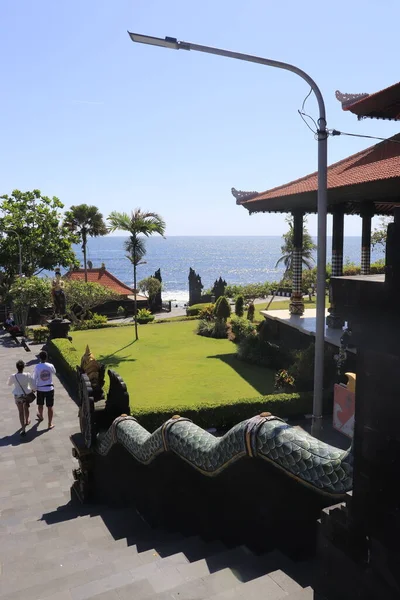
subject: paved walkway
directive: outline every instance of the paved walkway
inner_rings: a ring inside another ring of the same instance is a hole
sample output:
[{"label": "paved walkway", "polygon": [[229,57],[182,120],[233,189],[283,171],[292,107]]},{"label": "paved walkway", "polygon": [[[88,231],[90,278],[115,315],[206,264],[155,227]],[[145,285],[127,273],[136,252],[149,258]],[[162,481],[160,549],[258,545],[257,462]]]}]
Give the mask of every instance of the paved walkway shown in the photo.
[{"label": "paved walkway", "polygon": [[[55,394],[54,429],[47,430],[47,417],[40,425],[36,420],[36,403],[31,405],[31,424],[27,429],[27,435],[21,438],[18,412],[11,392],[13,388],[6,386],[9,375],[15,372],[15,362],[21,358],[27,365],[26,370],[31,372],[38,361],[36,354],[41,350],[41,345],[30,345],[31,352],[27,354],[22,347],[16,346],[6,333],[0,331],[0,359],[2,366],[2,384],[0,388],[0,536],[0,573],[6,574],[10,568],[17,568],[7,563],[7,543],[11,536],[14,543],[19,539],[22,543],[26,534],[38,536],[38,541],[44,537],[42,516],[68,504],[70,497],[73,463],[69,435],[78,430],[77,407],[59,381],[55,381]],[[47,552],[51,556],[51,545]],[[49,557],[41,556],[44,560]]]}]

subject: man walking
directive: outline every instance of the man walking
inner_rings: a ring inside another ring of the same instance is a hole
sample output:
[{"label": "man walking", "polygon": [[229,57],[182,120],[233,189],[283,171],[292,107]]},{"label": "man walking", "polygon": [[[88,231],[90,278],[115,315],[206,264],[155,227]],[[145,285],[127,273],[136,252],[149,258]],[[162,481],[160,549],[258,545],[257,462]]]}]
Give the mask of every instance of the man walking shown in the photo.
[{"label": "man walking", "polygon": [[48,355],[46,351],[41,351],[39,354],[40,363],[34,368],[33,377],[35,384],[35,388],[37,392],[37,401],[38,413],[37,418],[39,422],[43,421],[43,416],[44,402],[48,410],[48,428],[51,429],[55,426],[52,424],[53,418],[54,393],[53,376],[56,372],[54,366],[47,362]]}]

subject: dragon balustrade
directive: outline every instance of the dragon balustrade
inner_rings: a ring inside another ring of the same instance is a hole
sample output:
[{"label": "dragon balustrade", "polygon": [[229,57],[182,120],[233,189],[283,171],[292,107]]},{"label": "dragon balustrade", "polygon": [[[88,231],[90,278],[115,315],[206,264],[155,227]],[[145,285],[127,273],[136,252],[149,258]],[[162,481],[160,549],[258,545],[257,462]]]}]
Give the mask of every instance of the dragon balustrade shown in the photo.
[{"label": "dragon balustrade", "polygon": [[314,438],[302,429],[288,425],[285,421],[268,413],[263,413],[241,422],[219,437],[203,429],[188,419],[175,415],[153,432],[146,430],[129,412],[129,395],[124,381],[113,370],[108,370],[109,384],[107,393],[93,392],[93,386],[86,371],[80,373],[80,421],[81,433],[71,436],[74,456],[79,460],[79,468],[74,471],[74,490],[80,500],[116,504],[122,502],[133,505],[152,520],[155,515],[187,522],[195,516],[196,525],[203,531],[222,527],[227,532],[230,523],[235,522],[235,533],[241,528],[241,539],[247,540],[249,531],[257,531],[257,539],[268,539],[259,534],[262,527],[270,540],[274,526],[277,539],[282,537],[282,522],[291,535],[287,538],[300,544],[305,531],[309,537],[322,507],[341,501],[352,488],[353,468],[352,447],[346,452]]}]

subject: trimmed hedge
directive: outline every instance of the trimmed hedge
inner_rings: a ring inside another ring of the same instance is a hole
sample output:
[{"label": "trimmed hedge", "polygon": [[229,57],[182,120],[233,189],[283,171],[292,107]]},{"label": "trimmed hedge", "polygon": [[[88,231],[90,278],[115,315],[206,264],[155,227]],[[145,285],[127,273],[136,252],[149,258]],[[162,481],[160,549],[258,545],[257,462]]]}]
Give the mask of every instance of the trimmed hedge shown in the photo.
[{"label": "trimmed hedge", "polygon": [[[176,406],[174,412],[169,408],[158,405],[151,411],[147,409],[136,409],[133,402],[131,406],[131,414],[138,419],[139,423],[150,432],[154,431],[174,414],[189,418],[197,425],[205,429],[212,427],[223,429],[228,429],[240,422],[263,412],[271,412],[272,415],[287,418],[302,417],[306,414],[312,414],[313,395],[311,391],[302,393],[278,394],[233,400],[231,404],[227,405],[216,404],[199,406],[187,405]],[[327,392],[324,396],[324,413],[332,412],[332,394]]]},{"label": "trimmed hedge", "polygon": [[56,368],[57,372],[59,372],[70,387],[75,391],[77,391],[76,365],[80,365],[81,357],[74,346],[68,339],[62,338],[57,338],[48,342],[46,346],[48,352]]}]

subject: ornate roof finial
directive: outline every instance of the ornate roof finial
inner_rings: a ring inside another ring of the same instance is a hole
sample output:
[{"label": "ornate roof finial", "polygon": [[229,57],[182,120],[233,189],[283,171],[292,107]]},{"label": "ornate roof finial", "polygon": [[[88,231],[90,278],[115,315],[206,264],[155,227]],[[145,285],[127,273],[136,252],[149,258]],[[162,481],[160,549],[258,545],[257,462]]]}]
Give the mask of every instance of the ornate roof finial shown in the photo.
[{"label": "ornate roof finial", "polygon": [[249,200],[254,197],[258,195],[258,192],[256,191],[249,192],[237,190],[233,187],[232,186],[231,191],[232,195],[234,196],[236,200],[236,204],[240,205],[241,204],[247,200]]},{"label": "ornate roof finial", "polygon": [[338,89],[335,93],[335,95],[338,101],[342,103],[342,108],[346,108],[346,107],[351,105],[360,100],[365,98],[369,96],[369,94],[367,93],[352,94],[346,93],[341,93]]}]

